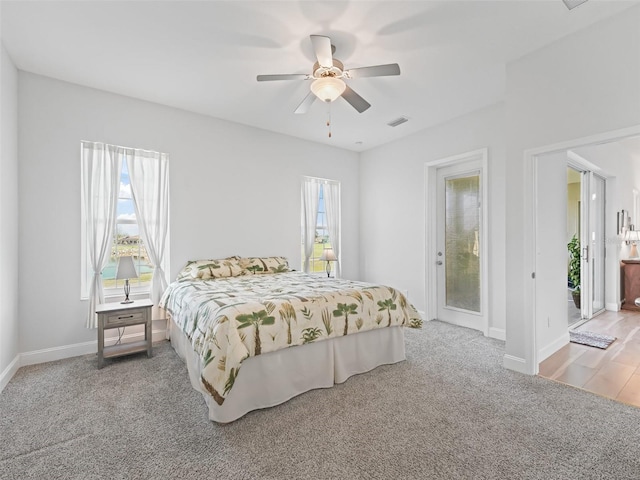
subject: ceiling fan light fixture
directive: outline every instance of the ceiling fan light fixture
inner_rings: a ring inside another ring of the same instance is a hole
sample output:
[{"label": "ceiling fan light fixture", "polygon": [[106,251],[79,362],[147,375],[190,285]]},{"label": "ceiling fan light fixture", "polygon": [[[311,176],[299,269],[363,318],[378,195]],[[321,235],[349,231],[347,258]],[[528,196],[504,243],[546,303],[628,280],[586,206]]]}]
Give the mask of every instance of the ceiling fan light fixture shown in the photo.
[{"label": "ceiling fan light fixture", "polygon": [[330,76],[315,79],[311,85],[311,91],[321,100],[327,102],[333,102],[345,91],[346,85],[344,81],[338,78]]}]

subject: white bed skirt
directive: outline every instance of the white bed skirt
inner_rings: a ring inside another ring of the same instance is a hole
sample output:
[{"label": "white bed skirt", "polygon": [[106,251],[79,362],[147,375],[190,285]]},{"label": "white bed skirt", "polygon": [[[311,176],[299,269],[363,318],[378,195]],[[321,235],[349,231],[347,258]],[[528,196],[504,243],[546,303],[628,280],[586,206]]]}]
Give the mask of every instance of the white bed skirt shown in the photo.
[{"label": "white bed skirt", "polygon": [[222,406],[218,404],[200,385],[200,359],[192,349],[188,339],[176,324],[171,320],[171,342],[174,349],[187,365],[192,386],[203,394],[209,409],[209,418],[214,421],[224,423],[233,421],[253,410],[275,406],[309,390],[329,387],[347,380],[350,376],[369,371],[383,364],[390,364],[405,360],[404,327],[395,326],[352,334],[263,354],[257,357],[251,357],[244,361],[232,389]]}]

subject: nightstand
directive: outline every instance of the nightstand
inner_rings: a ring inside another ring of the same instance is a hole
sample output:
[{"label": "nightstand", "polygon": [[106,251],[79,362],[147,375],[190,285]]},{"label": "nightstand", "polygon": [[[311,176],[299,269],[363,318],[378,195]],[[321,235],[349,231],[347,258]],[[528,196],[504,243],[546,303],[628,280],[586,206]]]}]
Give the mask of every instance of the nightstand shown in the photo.
[{"label": "nightstand", "polygon": [[[152,354],[152,318],[151,311],[153,304],[150,300],[142,300],[127,304],[117,303],[110,303],[98,305],[96,312],[98,316],[98,368],[102,368],[104,359],[139,352],[146,351],[149,358]],[[145,324],[145,339],[139,341],[109,346],[104,346],[104,333],[105,329],[121,328],[141,324]]]}]

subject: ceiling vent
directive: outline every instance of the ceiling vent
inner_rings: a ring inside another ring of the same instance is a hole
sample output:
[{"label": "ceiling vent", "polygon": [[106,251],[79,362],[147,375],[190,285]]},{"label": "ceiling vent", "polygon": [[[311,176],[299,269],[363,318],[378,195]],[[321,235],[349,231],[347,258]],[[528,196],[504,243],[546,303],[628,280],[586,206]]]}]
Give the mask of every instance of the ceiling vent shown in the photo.
[{"label": "ceiling vent", "polygon": [[396,127],[408,121],[408,118],[403,116],[400,117],[387,123],[387,125],[391,126],[392,127]]},{"label": "ceiling vent", "polygon": [[588,0],[563,0],[563,1],[568,9],[570,10],[586,2]]}]

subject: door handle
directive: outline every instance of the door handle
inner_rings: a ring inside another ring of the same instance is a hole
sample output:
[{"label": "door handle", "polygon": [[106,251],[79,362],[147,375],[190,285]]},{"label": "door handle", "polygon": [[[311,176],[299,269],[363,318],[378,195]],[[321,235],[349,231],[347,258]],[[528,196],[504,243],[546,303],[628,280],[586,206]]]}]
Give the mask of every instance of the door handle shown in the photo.
[{"label": "door handle", "polygon": [[437,265],[441,265],[444,263],[441,261],[437,261],[436,263]]}]

